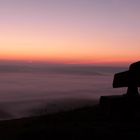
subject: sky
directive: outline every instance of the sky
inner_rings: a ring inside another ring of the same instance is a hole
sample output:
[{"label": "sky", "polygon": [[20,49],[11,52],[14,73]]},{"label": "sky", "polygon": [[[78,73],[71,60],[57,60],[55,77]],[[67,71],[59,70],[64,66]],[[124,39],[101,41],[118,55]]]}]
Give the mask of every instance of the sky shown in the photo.
[{"label": "sky", "polygon": [[140,59],[140,0],[0,0],[0,60],[13,60],[38,61],[43,61],[51,63],[83,64],[126,64]]}]

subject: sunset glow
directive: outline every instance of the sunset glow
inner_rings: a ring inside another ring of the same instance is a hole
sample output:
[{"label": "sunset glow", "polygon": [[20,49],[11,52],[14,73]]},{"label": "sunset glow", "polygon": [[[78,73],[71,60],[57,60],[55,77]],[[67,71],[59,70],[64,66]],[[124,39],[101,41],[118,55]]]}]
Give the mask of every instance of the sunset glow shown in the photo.
[{"label": "sunset glow", "polygon": [[114,64],[129,63],[140,59],[140,1],[138,0],[68,0],[4,0],[0,0],[0,20],[1,18],[0,27],[0,60],[15,60],[38,61],[43,61],[53,63],[68,63],[101,64]]}]

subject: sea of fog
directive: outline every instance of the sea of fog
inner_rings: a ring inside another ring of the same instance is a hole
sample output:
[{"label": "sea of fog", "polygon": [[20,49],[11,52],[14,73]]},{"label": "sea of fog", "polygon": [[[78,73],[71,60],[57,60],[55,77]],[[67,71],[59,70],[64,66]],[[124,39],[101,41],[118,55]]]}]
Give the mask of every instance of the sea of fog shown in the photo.
[{"label": "sea of fog", "polygon": [[114,73],[126,70],[126,68],[112,67],[105,67],[73,65],[43,65],[39,64],[33,65],[34,64],[23,65],[15,64],[17,65],[10,64],[6,65],[1,63],[0,68],[0,119],[8,119],[26,117],[36,115],[41,115],[47,113],[58,112],[64,110],[68,110],[78,108],[83,106],[92,105],[96,104],[102,95],[117,95],[125,93],[125,89],[113,89],[112,86],[113,77]]}]

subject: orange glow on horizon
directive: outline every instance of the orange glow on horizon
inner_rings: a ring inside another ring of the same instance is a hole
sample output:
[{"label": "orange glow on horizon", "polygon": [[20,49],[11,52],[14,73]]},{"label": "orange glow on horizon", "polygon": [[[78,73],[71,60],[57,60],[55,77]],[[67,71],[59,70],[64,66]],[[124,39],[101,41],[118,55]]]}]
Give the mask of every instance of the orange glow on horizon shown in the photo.
[{"label": "orange glow on horizon", "polygon": [[111,57],[107,56],[102,57],[100,56],[97,57],[91,56],[92,57],[88,56],[81,56],[72,58],[68,56],[49,56],[49,57],[41,55],[36,57],[36,55],[27,54],[23,55],[19,54],[12,54],[8,55],[10,54],[4,55],[5,54],[1,55],[0,56],[0,60],[9,60],[24,61],[31,62],[29,61],[36,62],[45,62],[54,63],[71,64],[89,64],[106,65],[122,65],[122,64],[126,65],[128,64],[139,60],[139,57],[127,58],[123,57],[123,56],[118,58],[117,56],[115,57],[109,56]]}]

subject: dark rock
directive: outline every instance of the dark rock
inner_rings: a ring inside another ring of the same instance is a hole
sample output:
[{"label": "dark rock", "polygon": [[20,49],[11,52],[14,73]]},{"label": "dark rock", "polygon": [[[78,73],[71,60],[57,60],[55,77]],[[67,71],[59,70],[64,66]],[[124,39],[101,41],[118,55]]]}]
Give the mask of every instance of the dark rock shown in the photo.
[{"label": "dark rock", "polygon": [[123,120],[140,118],[140,97],[138,91],[138,87],[140,87],[140,61],[132,64],[130,66],[129,70],[127,71],[115,74],[113,82],[113,88],[126,87],[128,87],[127,92],[127,93],[123,95],[107,96],[102,96],[100,99],[100,107],[105,116],[115,119],[125,119]]}]

